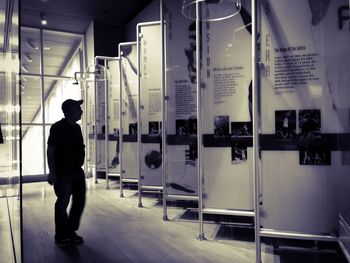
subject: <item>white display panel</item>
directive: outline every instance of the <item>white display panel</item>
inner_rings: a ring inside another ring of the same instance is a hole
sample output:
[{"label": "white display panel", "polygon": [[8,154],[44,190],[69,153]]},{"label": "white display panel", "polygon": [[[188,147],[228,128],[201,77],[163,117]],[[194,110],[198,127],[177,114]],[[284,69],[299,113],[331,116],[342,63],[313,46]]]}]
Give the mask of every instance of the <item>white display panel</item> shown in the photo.
[{"label": "white display panel", "polygon": [[137,47],[136,43],[124,44],[120,44],[121,74],[121,89],[122,103],[121,107],[122,111],[122,134],[123,138],[120,150],[122,154],[123,179],[138,179],[137,149],[138,151],[137,142],[137,109],[138,105],[137,72]]},{"label": "white display panel", "polygon": [[106,135],[105,126],[105,91],[106,85],[108,85],[109,80],[104,80],[100,81],[96,81],[96,105],[98,105],[96,109],[97,109],[96,116],[96,125],[95,130],[97,133],[97,137],[96,162],[96,167],[97,171],[105,171],[105,133]]},{"label": "white display panel", "polygon": [[109,101],[108,106],[108,149],[109,159],[108,157],[109,165],[109,173],[120,174],[120,155],[119,157],[120,149],[119,137],[120,131],[120,101],[120,67],[119,60],[111,60],[107,62],[107,68],[110,74],[110,78],[108,90],[108,97]]},{"label": "white display panel", "polygon": [[[106,78],[101,80],[97,78],[96,85],[96,92],[97,98],[96,102],[98,106],[97,109],[97,120],[96,124],[97,130],[97,171],[106,171],[106,159],[108,163],[108,173],[119,174],[120,169],[119,164],[120,163],[119,156],[120,149],[119,140],[119,111],[120,89],[120,83],[119,60],[111,58],[104,58],[97,61],[105,66],[99,65],[99,67],[105,72]],[[108,111],[107,109],[108,131],[106,131],[106,108],[106,97],[105,92],[106,88],[108,93],[107,99]],[[106,143],[105,137],[107,133],[108,139],[107,143],[108,147],[108,158],[105,157],[106,153],[105,149]]]},{"label": "white display panel", "polygon": [[350,131],[349,118],[350,99],[349,82],[350,55],[349,42],[349,20],[344,18],[343,11],[348,12],[348,1],[311,1],[301,0],[292,2],[288,1],[269,0],[262,3],[261,51],[264,68],[261,80],[261,120],[262,196],[262,224],[264,228],[285,231],[305,232],[316,234],[331,234],[337,229],[338,210],[337,195],[337,179],[346,177],[349,171],[342,160],[347,146],[341,141]]},{"label": "white display panel", "polygon": [[167,157],[166,178],[167,194],[172,195],[198,195],[198,176],[197,169],[198,161],[197,146],[196,79],[195,43],[196,39],[195,34],[195,22],[184,17],[181,12],[182,5],[182,1],[164,0],[164,17],[166,21],[165,39],[166,51],[166,94],[168,98],[166,111],[167,117]]},{"label": "white display panel", "polygon": [[141,131],[140,176],[140,184],[147,186],[162,186],[162,158],[161,135],[162,124],[161,107],[162,102],[161,97],[161,40],[160,23],[153,23],[138,24],[139,39],[138,37],[140,66],[140,78],[139,83],[140,95],[140,121]]},{"label": "white display panel", "polygon": [[[241,210],[247,210],[252,211],[254,202],[252,169],[253,165],[252,146],[252,116],[251,107],[252,103],[251,84],[252,79],[251,62],[252,58],[250,0],[243,4],[239,13],[232,17],[221,21],[209,22],[202,21],[202,33],[201,50],[203,50],[203,57],[201,74],[203,83],[202,88],[201,104],[203,117],[202,125],[203,141],[203,207],[210,208]],[[205,13],[206,9],[201,11]]]}]

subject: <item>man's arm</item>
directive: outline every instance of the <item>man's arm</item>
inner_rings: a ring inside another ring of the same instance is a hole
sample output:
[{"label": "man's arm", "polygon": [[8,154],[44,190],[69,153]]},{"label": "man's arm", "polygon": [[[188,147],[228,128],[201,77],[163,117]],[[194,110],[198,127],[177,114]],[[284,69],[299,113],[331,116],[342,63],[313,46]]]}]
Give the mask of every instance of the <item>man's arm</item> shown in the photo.
[{"label": "man's arm", "polygon": [[49,171],[48,182],[51,186],[55,181],[56,177],[56,171],[55,167],[54,158],[55,146],[53,145],[48,145],[47,152],[47,156]]}]

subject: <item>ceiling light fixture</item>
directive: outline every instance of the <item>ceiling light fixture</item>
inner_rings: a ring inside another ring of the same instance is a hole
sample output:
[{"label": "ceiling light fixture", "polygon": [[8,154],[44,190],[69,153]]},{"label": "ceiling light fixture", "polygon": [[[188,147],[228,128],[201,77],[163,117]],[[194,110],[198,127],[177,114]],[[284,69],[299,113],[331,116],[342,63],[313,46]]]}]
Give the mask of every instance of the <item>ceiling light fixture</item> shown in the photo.
[{"label": "ceiling light fixture", "polygon": [[25,71],[23,72],[28,73],[29,71],[27,67],[25,66],[27,65],[22,65],[21,67],[22,71]]},{"label": "ceiling light fixture", "polygon": [[47,19],[45,18],[45,14],[44,13],[40,13],[41,23],[43,25],[47,25]]},{"label": "ceiling light fixture", "polygon": [[48,46],[44,46],[43,49],[47,51],[49,51],[51,48]]},{"label": "ceiling light fixture", "polygon": [[24,57],[25,57],[26,60],[30,63],[33,61],[32,56],[31,58],[30,53],[25,53]]},{"label": "ceiling light fixture", "polygon": [[198,20],[203,21],[218,21],[226,19],[231,17],[239,13],[241,8],[241,0],[183,0],[182,9],[182,14],[187,18],[193,20],[197,20],[197,7],[198,5],[199,15]]},{"label": "ceiling light fixture", "polygon": [[40,48],[34,44],[33,41],[34,40],[28,39],[26,42],[27,46],[34,50],[38,50]]}]

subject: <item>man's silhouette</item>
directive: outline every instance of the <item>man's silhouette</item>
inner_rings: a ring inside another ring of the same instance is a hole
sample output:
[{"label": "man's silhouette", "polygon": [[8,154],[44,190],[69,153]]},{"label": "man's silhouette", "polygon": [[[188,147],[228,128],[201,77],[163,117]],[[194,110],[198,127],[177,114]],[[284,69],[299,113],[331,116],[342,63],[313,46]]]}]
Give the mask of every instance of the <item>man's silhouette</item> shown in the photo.
[{"label": "man's silhouette", "polygon": [[[65,246],[74,243],[82,243],[84,239],[76,234],[85,203],[85,195],[86,189],[84,172],[81,168],[84,162],[85,152],[85,146],[83,142],[83,138],[80,126],[76,122],[80,120],[82,115],[82,111],[80,106],[84,100],[75,101],[77,100],[68,99],[62,103],[62,110],[65,117],[51,126],[47,152],[49,171],[48,182],[53,185],[57,199],[55,205],[55,241],[58,246]],[[69,214],[67,214],[67,208],[69,204],[72,195],[72,204]]]}]

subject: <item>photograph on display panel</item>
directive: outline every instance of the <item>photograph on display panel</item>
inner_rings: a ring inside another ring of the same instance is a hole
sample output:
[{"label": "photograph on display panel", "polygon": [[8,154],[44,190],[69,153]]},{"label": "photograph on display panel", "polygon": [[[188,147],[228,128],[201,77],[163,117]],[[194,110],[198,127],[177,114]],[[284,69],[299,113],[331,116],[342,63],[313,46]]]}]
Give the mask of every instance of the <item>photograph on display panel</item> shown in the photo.
[{"label": "photograph on display panel", "polygon": [[215,116],[214,121],[214,134],[218,136],[224,136],[229,135],[229,116]]},{"label": "photograph on display panel", "polygon": [[299,151],[299,161],[300,165],[331,165],[331,151],[325,147],[305,147]]},{"label": "photograph on display panel", "polygon": [[235,142],[231,148],[231,163],[233,164],[237,164],[248,161],[247,160],[247,146],[242,143],[238,143],[238,141],[236,144]]},{"label": "photograph on display panel", "polygon": [[321,133],[320,135],[321,123],[321,114],[320,110],[312,109],[314,110],[300,110],[299,113],[299,119],[300,137],[302,138],[306,138],[309,136],[319,137],[320,139]]},{"label": "photograph on display panel", "polygon": [[234,137],[251,137],[253,136],[252,129],[252,122],[231,122],[231,136]]},{"label": "photograph on display panel", "polygon": [[149,134],[152,135],[159,135],[161,132],[161,122],[154,121],[150,121],[152,122],[149,122]]},{"label": "photograph on display panel", "polygon": [[281,139],[291,139],[296,137],[296,111],[294,110],[282,110],[278,111],[275,111],[275,137]]}]

